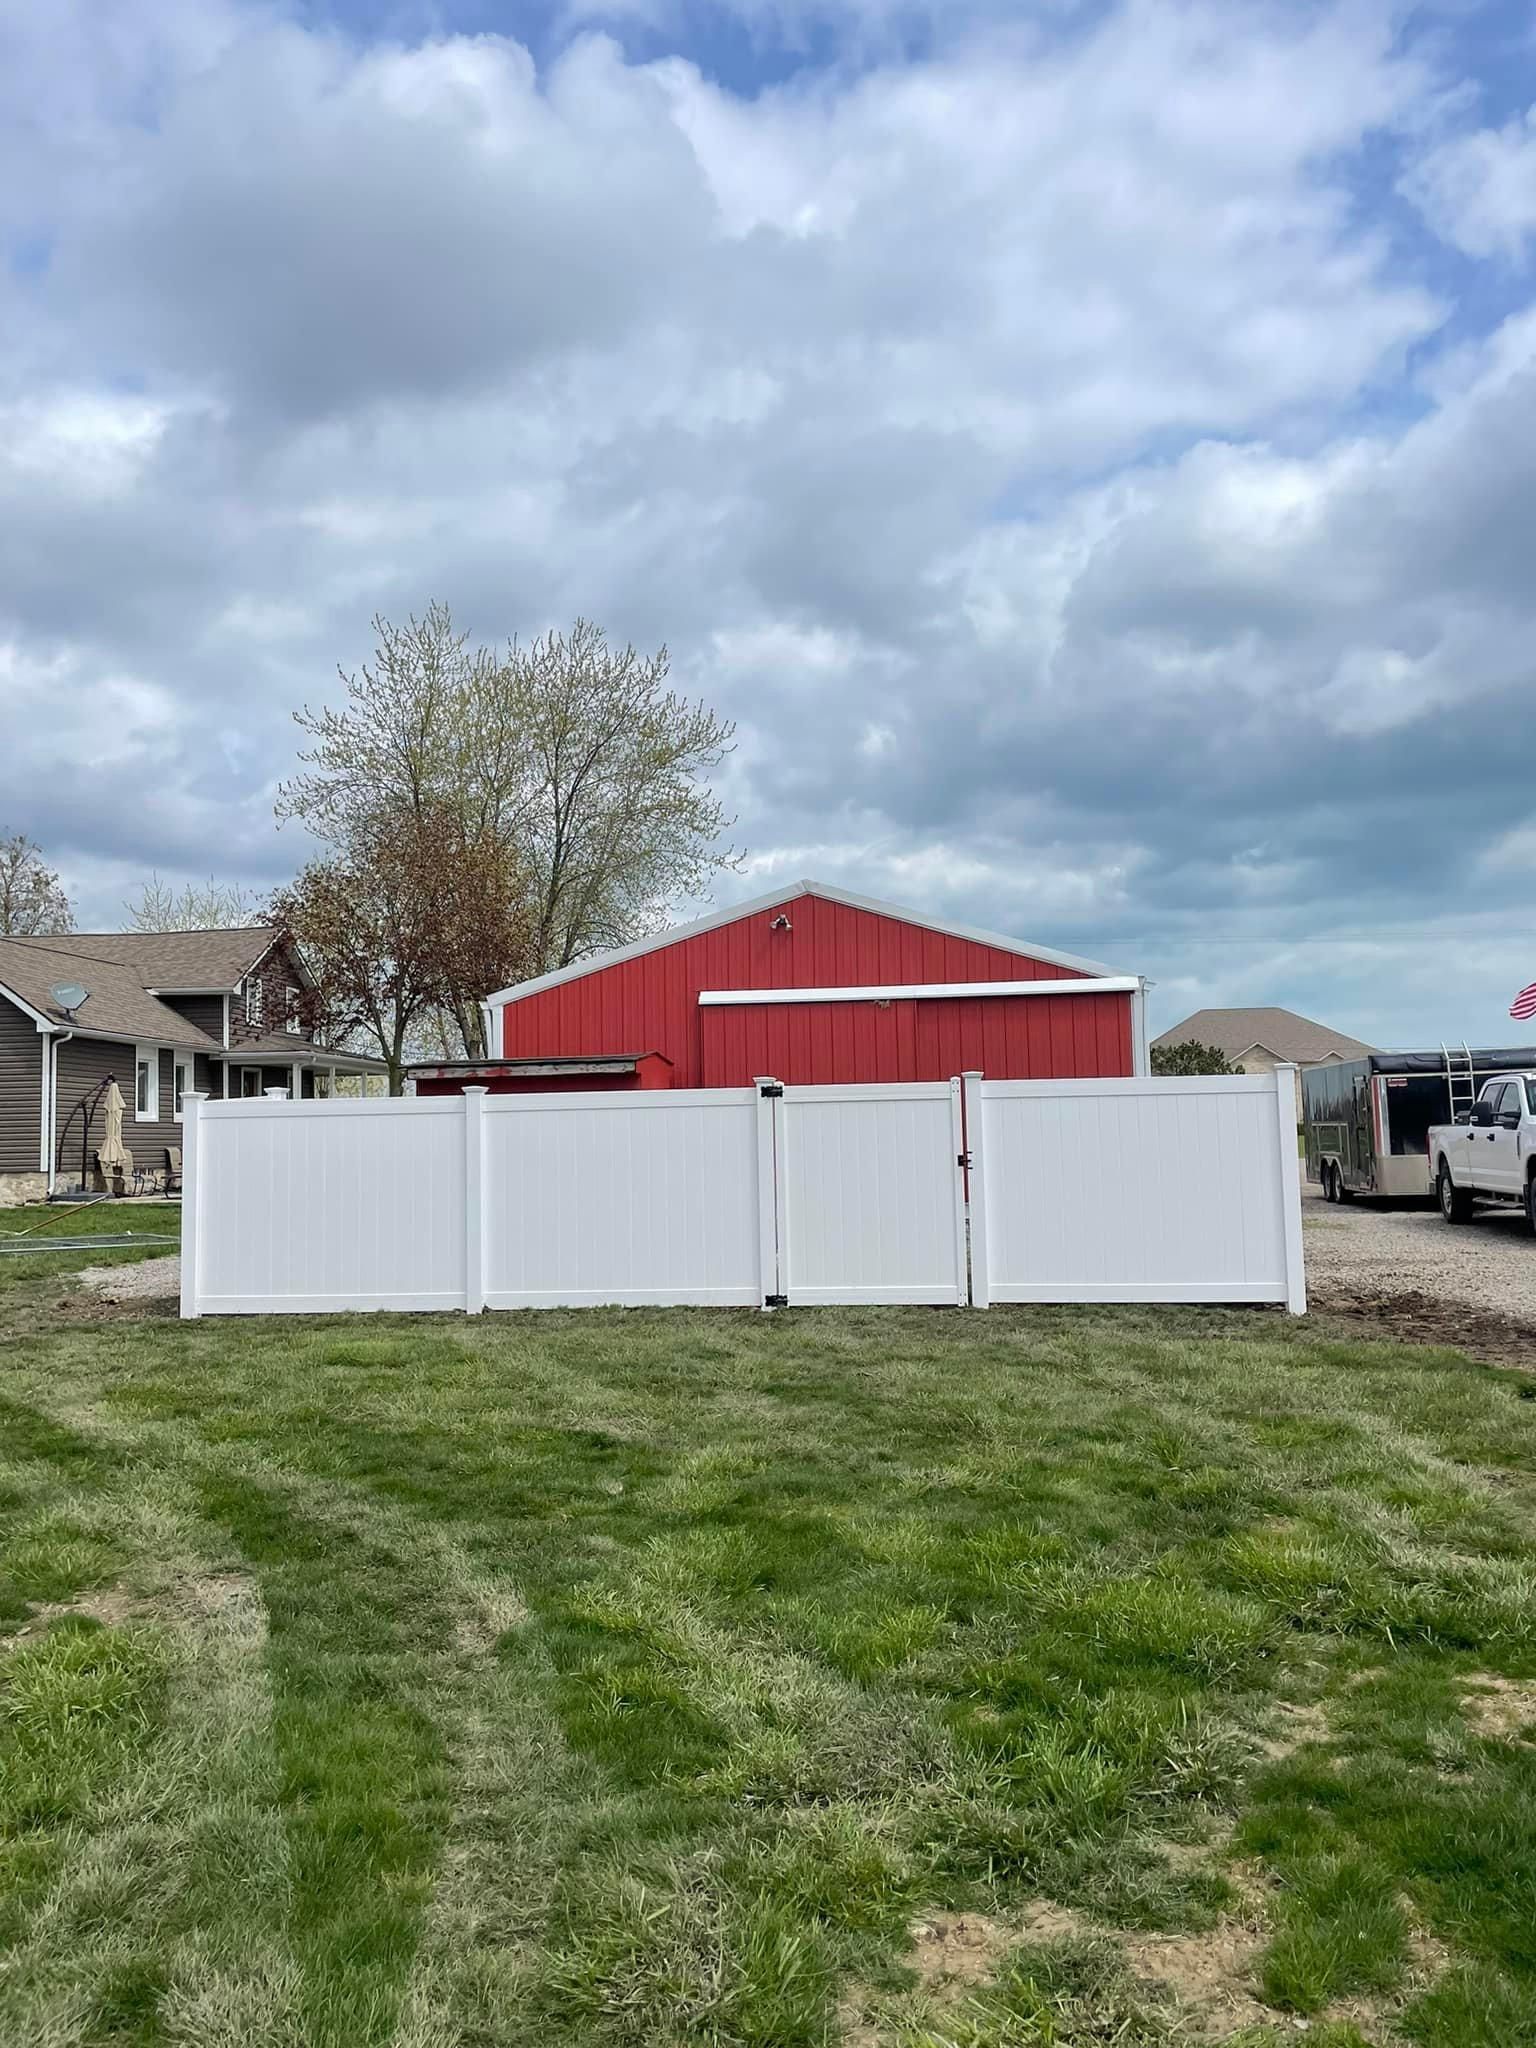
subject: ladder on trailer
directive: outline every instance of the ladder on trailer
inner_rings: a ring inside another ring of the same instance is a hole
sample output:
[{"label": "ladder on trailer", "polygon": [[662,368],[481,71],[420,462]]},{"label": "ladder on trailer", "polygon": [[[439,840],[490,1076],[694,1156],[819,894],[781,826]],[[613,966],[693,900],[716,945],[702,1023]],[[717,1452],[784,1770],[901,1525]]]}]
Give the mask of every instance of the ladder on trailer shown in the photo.
[{"label": "ladder on trailer", "polygon": [[1471,1109],[1477,1094],[1477,1086],[1472,1057],[1468,1046],[1464,1040],[1458,1052],[1442,1042],[1442,1052],[1448,1084],[1451,1120],[1455,1121],[1458,1112]]}]

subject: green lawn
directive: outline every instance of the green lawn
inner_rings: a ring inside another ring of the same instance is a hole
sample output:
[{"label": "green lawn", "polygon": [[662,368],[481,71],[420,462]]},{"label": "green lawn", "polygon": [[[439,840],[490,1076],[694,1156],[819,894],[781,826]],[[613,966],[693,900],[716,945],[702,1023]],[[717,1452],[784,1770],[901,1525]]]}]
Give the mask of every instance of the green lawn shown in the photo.
[{"label": "green lawn", "polygon": [[[104,1202],[81,1206],[33,1204],[17,1208],[0,1208],[0,1236],[13,1242],[24,1236],[39,1247],[35,1253],[0,1252],[0,1317],[17,1298],[21,1283],[69,1275],[85,1267],[102,1267],[174,1254],[179,1246],[181,1212],[178,1202]],[[73,1237],[129,1234],[173,1242],[148,1242],[142,1249],[131,1247],[101,1249],[85,1252],[48,1251],[48,1241]]]},{"label": "green lawn", "polygon": [[1527,1381],[1429,1350],[1355,1344],[1266,1312],[812,1311],[770,1317],[683,1312],[192,1323],[64,1318],[55,1280],[0,1277],[8,1339],[0,1409],[0,2041],[225,2048],[743,2045],[974,2048],[1179,2041],[1483,2044],[1536,2040],[1536,1401]]}]

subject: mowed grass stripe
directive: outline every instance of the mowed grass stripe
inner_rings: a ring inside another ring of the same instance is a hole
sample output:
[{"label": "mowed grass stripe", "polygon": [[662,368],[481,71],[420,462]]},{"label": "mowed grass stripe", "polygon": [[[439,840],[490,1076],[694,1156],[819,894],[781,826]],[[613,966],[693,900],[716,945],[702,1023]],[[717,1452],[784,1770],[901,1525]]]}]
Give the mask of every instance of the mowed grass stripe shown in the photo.
[{"label": "mowed grass stripe", "polygon": [[[1536,2038],[1536,1995],[1519,1846],[1533,1828],[1530,1745],[1477,1733],[1463,1699],[1483,1677],[1536,1677],[1536,1410],[1513,1379],[1431,1353],[1344,1343],[1251,1313],[855,1312],[764,1318],[665,1313],[166,1328],[40,1331],[24,1346],[17,1395],[135,1463],[205,1545],[245,1559],[267,1607],[272,1748],[286,1856],[268,1962],[291,1949],[297,2040],[795,2043],[1162,2039],[1180,2024],[1170,1993],[1131,1970],[1143,1934],[1215,1939],[1237,1915],[1260,1918],[1244,1995],[1313,2021],[1313,2039],[1397,2025],[1427,2044]],[[995,1928],[984,1993],[903,1977],[913,1917],[951,1908]],[[128,1984],[148,2040],[177,2002],[176,1964],[150,1954]],[[63,1497],[75,1488],[67,1445],[40,1435],[34,1471]],[[1041,1943],[1031,1914],[1046,1897],[1085,1931]]]}]

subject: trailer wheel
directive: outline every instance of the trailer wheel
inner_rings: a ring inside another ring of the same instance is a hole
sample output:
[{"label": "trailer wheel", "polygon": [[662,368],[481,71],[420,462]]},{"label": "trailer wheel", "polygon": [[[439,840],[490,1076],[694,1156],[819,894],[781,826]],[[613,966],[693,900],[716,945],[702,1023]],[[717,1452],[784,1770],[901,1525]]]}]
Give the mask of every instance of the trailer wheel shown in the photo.
[{"label": "trailer wheel", "polygon": [[1324,1163],[1322,1175],[1324,1200],[1334,1204],[1339,1203],[1341,1190],[1337,1170],[1331,1163]]},{"label": "trailer wheel", "polygon": [[1448,1224],[1465,1224],[1472,1218],[1472,1200],[1468,1191],[1457,1187],[1452,1180],[1447,1164],[1441,1160],[1437,1175],[1437,1192],[1442,1217]]}]

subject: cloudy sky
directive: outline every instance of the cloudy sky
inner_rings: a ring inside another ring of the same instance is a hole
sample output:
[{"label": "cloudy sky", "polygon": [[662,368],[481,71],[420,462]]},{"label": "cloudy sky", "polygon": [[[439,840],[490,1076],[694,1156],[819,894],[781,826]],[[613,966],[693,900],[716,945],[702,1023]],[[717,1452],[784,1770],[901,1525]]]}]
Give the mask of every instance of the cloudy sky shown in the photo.
[{"label": "cloudy sky", "polygon": [[369,619],[445,598],[477,637],[526,636],[585,611],[617,637],[670,645],[678,678],[739,721],[728,789],[751,865],[721,896],[808,874],[1077,950],[1156,977],[1155,1028],[1204,1003],[1285,1002],[1383,1044],[1509,1037],[1508,1000],[1536,970],[1536,28],[1529,5],[1027,0],[290,0],[0,0],[0,827],[39,839],[98,924],[150,868],[270,884],[303,855],[270,807],[295,745],[289,712],[369,653]]}]

